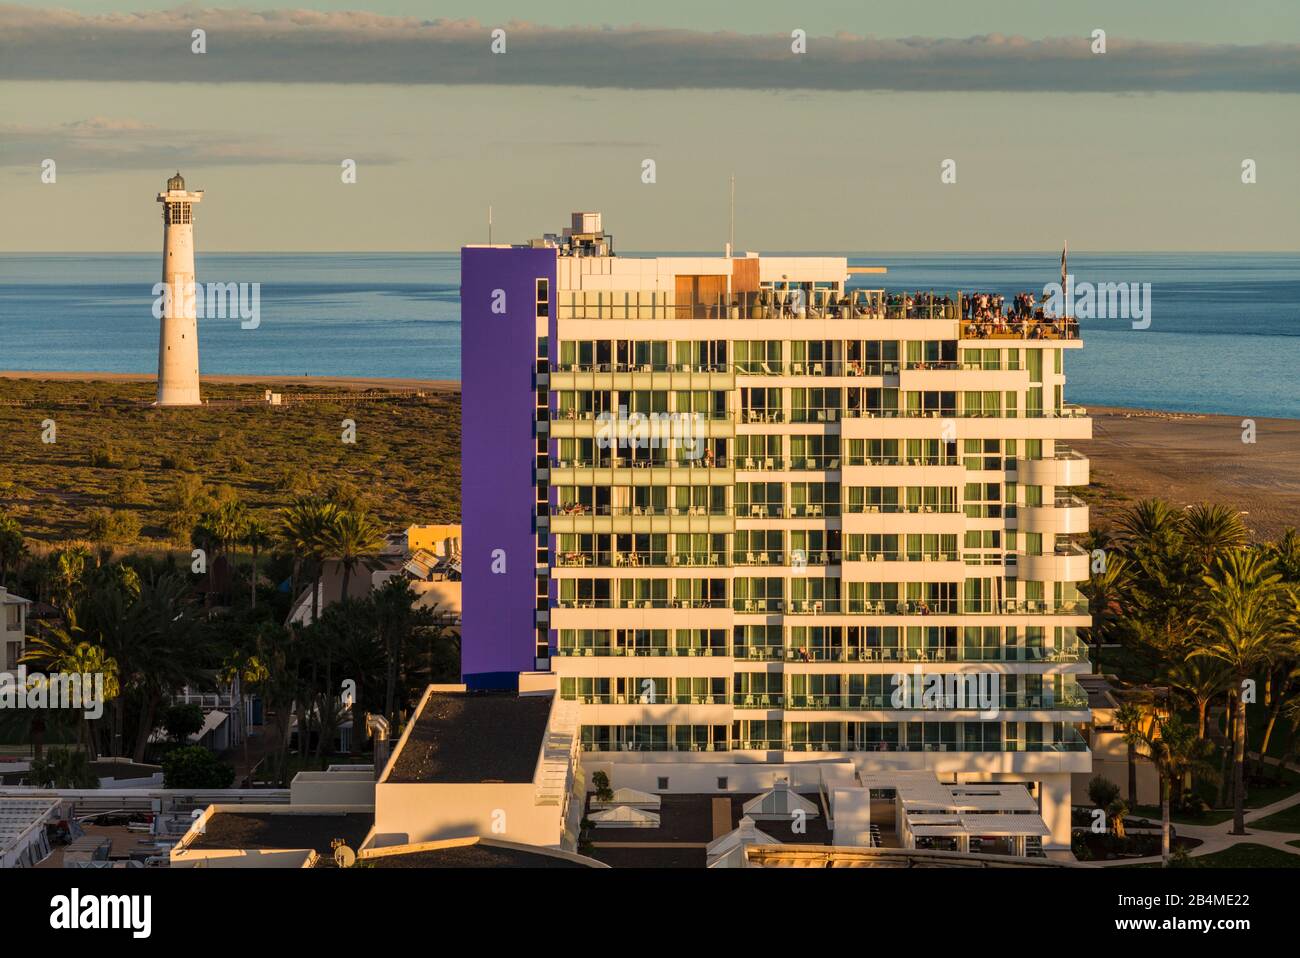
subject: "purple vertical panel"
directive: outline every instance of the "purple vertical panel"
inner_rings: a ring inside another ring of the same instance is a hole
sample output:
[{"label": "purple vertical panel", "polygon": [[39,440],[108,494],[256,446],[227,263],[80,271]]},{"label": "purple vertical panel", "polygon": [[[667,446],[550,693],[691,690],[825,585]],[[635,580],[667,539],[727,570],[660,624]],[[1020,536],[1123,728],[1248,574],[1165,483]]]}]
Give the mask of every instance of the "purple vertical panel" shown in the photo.
[{"label": "purple vertical panel", "polygon": [[[517,686],[517,673],[534,669],[535,629],[535,434],[536,280],[548,279],[552,314],[555,302],[556,251],[552,249],[466,247],[461,250],[462,499],[463,544],[462,677],[469,686],[483,688]],[[504,550],[506,572],[493,573],[494,550]],[[492,311],[504,294],[505,312]]]}]

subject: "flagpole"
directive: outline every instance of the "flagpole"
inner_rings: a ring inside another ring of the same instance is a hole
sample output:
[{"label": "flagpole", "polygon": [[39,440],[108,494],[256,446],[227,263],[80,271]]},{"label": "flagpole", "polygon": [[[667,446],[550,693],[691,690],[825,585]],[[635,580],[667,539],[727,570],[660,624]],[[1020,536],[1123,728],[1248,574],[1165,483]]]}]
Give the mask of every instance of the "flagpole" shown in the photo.
[{"label": "flagpole", "polygon": [[1069,301],[1070,297],[1066,291],[1068,271],[1068,239],[1063,242],[1063,249],[1061,263],[1061,283],[1063,298],[1063,322],[1068,321],[1069,315]]}]

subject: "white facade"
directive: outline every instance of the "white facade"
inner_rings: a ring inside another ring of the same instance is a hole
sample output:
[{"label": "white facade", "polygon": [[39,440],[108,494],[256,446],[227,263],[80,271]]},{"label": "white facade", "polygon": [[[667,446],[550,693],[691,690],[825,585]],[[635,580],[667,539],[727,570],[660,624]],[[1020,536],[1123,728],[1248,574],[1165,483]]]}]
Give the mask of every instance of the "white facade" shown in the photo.
[{"label": "white facade", "polygon": [[195,274],[193,228],[193,206],[202,200],[204,191],[187,191],[179,173],[168,180],[168,190],[157,195],[157,201],[163,205],[163,262],[162,281],[169,292],[164,304],[160,328],[157,393],[156,404],[166,406],[201,405],[199,380],[198,340],[195,295]]},{"label": "white facade", "polygon": [[[1091,715],[1073,676],[1089,669],[1077,631],[1091,622],[1075,585],[1088,576],[1088,557],[1071,538],[1087,531],[1088,509],[1068,488],[1088,483],[1088,462],[1067,445],[1092,435],[1086,413],[1063,402],[1063,353],[1081,346],[1074,324],[1041,319],[999,324],[964,319],[964,295],[911,304],[880,290],[851,290],[844,257],[558,257],[557,332],[548,347],[551,460],[538,482],[550,494],[549,621],[562,700],[577,701],[589,767],[609,769],[612,785],[667,791],[734,789],[760,766],[847,760],[859,771],[925,769],[949,782],[1029,782],[1051,834],[1044,847],[1068,850],[1070,775],[1090,769],[1090,754],[1075,728]],[[633,427],[631,447],[601,448],[622,408],[628,413],[701,415],[704,449],[651,448],[668,427]]]}]

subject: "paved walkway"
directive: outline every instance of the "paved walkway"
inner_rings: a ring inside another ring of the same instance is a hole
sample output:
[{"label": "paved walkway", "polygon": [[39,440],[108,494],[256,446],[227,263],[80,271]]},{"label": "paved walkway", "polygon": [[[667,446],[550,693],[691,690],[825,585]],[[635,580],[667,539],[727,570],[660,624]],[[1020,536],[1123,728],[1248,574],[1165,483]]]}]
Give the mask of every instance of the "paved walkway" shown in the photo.
[{"label": "paved walkway", "polygon": [[[1244,816],[1247,832],[1243,835],[1230,834],[1233,824],[1232,820],[1213,825],[1174,824],[1179,836],[1201,840],[1202,844],[1189,852],[1190,857],[1197,857],[1225,850],[1235,845],[1245,843],[1263,845],[1289,854],[1300,855],[1300,848],[1286,844],[1300,839],[1300,833],[1262,830],[1249,831],[1251,822],[1256,821],[1300,803],[1300,791],[1292,795],[1263,807],[1246,810]],[[1104,867],[1162,862],[1161,855],[1146,857],[1092,862],[1095,866]],[[1251,758],[1258,757],[1252,753]]]}]

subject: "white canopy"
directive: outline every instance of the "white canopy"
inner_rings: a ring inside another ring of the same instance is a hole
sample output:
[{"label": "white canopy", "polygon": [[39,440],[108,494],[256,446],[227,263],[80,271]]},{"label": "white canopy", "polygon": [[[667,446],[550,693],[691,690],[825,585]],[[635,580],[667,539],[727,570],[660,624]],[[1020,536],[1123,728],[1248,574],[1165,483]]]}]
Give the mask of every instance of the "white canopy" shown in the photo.
[{"label": "white canopy", "polygon": [[591,803],[593,808],[611,808],[615,806],[630,806],[638,808],[657,810],[661,807],[662,802],[660,796],[627,787],[621,787],[613,791],[613,796],[611,800],[603,802],[593,799]]},{"label": "white canopy", "polygon": [[621,805],[595,812],[589,816],[596,827],[633,828],[658,828],[660,824],[660,816],[656,813],[625,805]]},{"label": "white canopy", "polygon": [[737,848],[752,845],[767,845],[780,844],[779,840],[757,829],[754,820],[745,815],[740,821],[738,828],[715,839],[706,848],[707,861],[712,862]]},{"label": "white canopy", "polygon": [[815,817],[819,815],[818,807],[815,803],[792,791],[787,783],[779,782],[772,789],[746,802],[743,807],[743,815],[756,820],[788,820],[797,811],[803,812],[807,817]]}]

